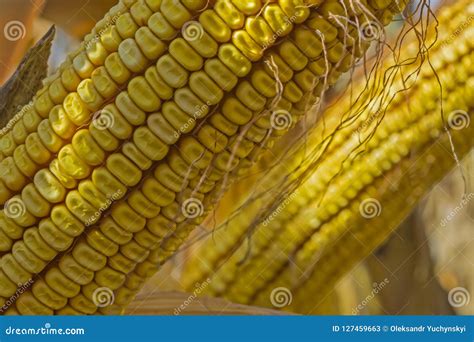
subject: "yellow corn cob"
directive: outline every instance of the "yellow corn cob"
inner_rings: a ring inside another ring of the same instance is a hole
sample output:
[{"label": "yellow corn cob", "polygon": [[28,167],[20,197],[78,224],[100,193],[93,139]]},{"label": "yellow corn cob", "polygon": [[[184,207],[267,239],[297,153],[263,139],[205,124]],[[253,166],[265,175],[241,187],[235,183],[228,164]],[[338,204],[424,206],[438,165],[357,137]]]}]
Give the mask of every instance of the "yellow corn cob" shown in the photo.
[{"label": "yellow corn cob", "polygon": [[[320,312],[318,304],[332,290],[339,279],[359,262],[368,256],[390,236],[401,222],[432,185],[440,180],[455,164],[448,136],[444,134],[442,138],[418,155],[418,159],[406,160],[395,170],[387,175],[390,182],[381,179],[366,191],[362,198],[376,198],[383,204],[381,214],[371,219],[367,219],[362,216],[354,217],[350,225],[354,228],[340,236],[337,242],[325,248],[325,251],[321,253],[317,261],[312,264],[303,281],[299,281],[291,287],[293,302],[285,309],[294,312],[305,314],[314,314]],[[473,135],[472,124],[465,132],[453,131],[454,142],[458,156],[464,155],[472,150],[472,145],[466,138],[467,134]],[[258,301],[269,301],[263,298],[263,292]],[[399,196],[400,192],[409,196]]]},{"label": "yellow corn cob", "polygon": [[[363,189],[383,176],[393,168],[397,169],[404,165],[407,153],[415,148],[426,148],[444,129],[436,99],[438,94],[435,76],[427,65],[422,72],[423,76],[409,94],[411,106],[401,101],[405,94],[393,101],[386,116],[369,142],[358,149],[360,135],[365,138],[378,121],[373,119],[373,113],[368,111],[348,128],[340,130],[333,136],[334,146],[338,147],[336,152],[328,151],[317,170],[305,184],[297,190],[296,195],[284,209],[275,219],[258,227],[250,242],[251,248],[245,243],[238,245],[247,226],[238,226],[231,221],[230,229],[224,229],[220,240],[217,236],[218,248],[214,246],[214,237],[204,246],[184,272],[187,287],[211,275],[212,271],[226,261],[213,277],[212,284],[206,291],[214,295],[224,295],[235,301],[271,305],[270,296],[273,289],[283,286],[291,288],[296,279],[304,278],[321,252],[329,254],[336,260],[339,249],[345,249],[345,244],[338,244],[339,248],[334,252],[329,241],[337,240],[347,229],[350,219],[360,219],[358,206],[363,198]],[[441,16],[442,27],[447,27],[431,57],[442,81],[444,94],[449,93],[449,97],[444,100],[444,111],[459,119],[469,121],[472,114],[472,92],[474,88],[472,69],[474,62],[472,39],[474,31],[472,25],[467,19],[474,12],[474,7],[461,1],[444,12]],[[446,165],[439,165],[440,173],[429,182],[424,177],[417,190],[422,189],[422,193],[453,165],[452,161]],[[466,142],[458,141],[459,155],[464,154],[473,145],[469,139],[472,129],[460,131]],[[446,46],[446,39],[461,24],[464,31],[458,35],[452,45]],[[334,284],[316,271],[319,286]],[[341,275],[339,261],[324,269]],[[341,165],[351,151],[362,154]],[[235,222],[250,222],[245,213],[235,218]],[[347,257],[354,261],[361,260],[348,252]],[[378,242],[386,236],[388,232],[381,232]],[[329,112],[329,120],[332,114],[339,117],[339,113]],[[448,64],[455,60],[459,61],[455,66]],[[453,75],[461,75],[457,81]],[[373,243],[368,250],[376,248]],[[411,187],[404,187],[409,192]],[[301,296],[306,292],[302,289]],[[389,216],[384,216],[386,222]],[[418,192],[414,197],[419,198]]]},{"label": "yellow corn cob", "polygon": [[[228,182],[245,169],[277,138],[287,131],[302,115],[309,101],[302,98],[306,94],[312,94],[312,102],[363,54],[369,43],[345,45],[340,41],[346,30],[335,23],[330,14],[344,16],[347,12],[340,3],[330,0],[319,6],[317,1],[285,0],[263,4],[259,1],[238,1],[220,0],[204,11],[207,1],[146,0],[125,2],[127,10],[110,28],[110,39],[119,34],[123,41],[113,46],[117,52],[97,47],[98,53],[91,55],[83,50],[67,69],[78,74],[77,81],[57,106],[49,99],[50,94],[37,99],[31,111],[43,118],[26,138],[24,144],[3,150],[0,196],[5,211],[0,217],[2,230],[0,284],[0,298],[6,303],[16,292],[17,286],[33,278],[34,284],[16,299],[9,313],[32,314],[92,314],[97,312],[100,290],[115,291],[116,304],[100,309],[103,313],[120,311],[138,288],[137,284],[148,276],[175,251],[193,227],[200,223]],[[380,19],[386,24],[399,9],[393,2],[381,1],[376,4],[356,5],[345,4],[349,17]],[[292,115],[292,125],[274,128],[270,119],[278,110]],[[353,39],[359,43],[359,32],[352,30]],[[317,34],[314,30],[324,33],[324,40]],[[190,211],[196,204],[198,212]]]},{"label": "yellow corn cob", "polygon": [[[299,246],[289,263],[264,285],[251,301],[260,305],[272,306],[271,293],[275,288],[284,287],[289,288],[291,292],[301,290],[300,295],[308,295],[307,289],[315,287],[319,290],[311,293],[317,293],[320,301],[338,278],[358,262],[364,258],[374,249],[395,229],[397,224],[409,213],[408,207],[413,206],[439,178],[455,165],[455,161],[449,149],[449,138],[445,135],[442,140],[426,146],[420,147],[420,152],[412,156],[425,162],[424,168],[415,166],[421,162],[417,159],[406,158],[402,160],[392,172],[386,172],[386,179],[378,179],[359,195],[358,199],[350,202],[350,206],[341,211],[331,220],[321,225],[320,230]],[[462,135],[456,131],[452,132],[455,137],[461,135],[461,139],[455,140],[456,152],[461,157],[472,148],[472,143],[467,141],[466,137],[473,133],[473,129],[467,129]],[[404,202],[393,201],[399,205],[392,209],[392,198],[397,196],[403,191]],[[373,215],[380,215],[380,219],[374,222],[368,222]],[[405,178],[396,183],[392,177],[396,178],[403,173]],[[423,175],[422,181],[413,182],[412,178]],[[387,191],[381,195],[379,191],[389,187]],[[413,169],[420,171],[416,174],[412,173]],[[401,184],[400,188],[394,189],[397,184]],[[405,174],[409,170],[411,178]],[[424,154],[428,154],[429,158],[425,158]],[[309,286],[303,286],[307,281]],[[384,212],[387,205],[388,210]]]},{"label": "yellow corn cob", "polygon": [[51,102],[56,105],[62,103],[69,92],[76,91],[78,85],[83,78],[78,74],[80,71],[80,60],[85,61],[80,55],[85,53],[91,57],[97,67],[103,65],[98,57],[105,52],[103,48],[107,47],[107,51],[111,52],[115,52],[118,45],[123,39],[119,35],[110,33],[116,31],[115,24],[119,19],[122,20],[121,15],[128,11],[131,6],[137,1],[133,0],[122,0],[116,5],[112,7],[102,20],[96,23],[90,34],[85,37],[79,49],[69,54],[67,58],[60,66],[58,70],[54,74],[43,81],[44,85],[37,93],[30,103],[22,107],[19,111],[6,127],[0,131],[0,160],[2,160],[7,156],[11,156],[15,148],[24,143],[28,134],[36,131],[47,107]]},{"label": "yellow corn cob", "polygon": [[[125,286],[116,291],[115,299],[119,298],[115,307],[109,307],[107,311],[114,313],[122,312],[123,308],[119,307],[128,303],[139,290],[147,278],[151,277],[157,271],[157,265],[159,265],[166,261],[168,257],[172,255],[179,246],[188,236],[194,225],[193,223],[183,222],[174,233],[168,235],[168,238],[161,245],[158,250],[153,250],[147,260],[137,266],[136,270],[130,274],[127,278]],[[242,225],[242,221],[238,222]],[[179,229],[181,225],[183,227]]]}]

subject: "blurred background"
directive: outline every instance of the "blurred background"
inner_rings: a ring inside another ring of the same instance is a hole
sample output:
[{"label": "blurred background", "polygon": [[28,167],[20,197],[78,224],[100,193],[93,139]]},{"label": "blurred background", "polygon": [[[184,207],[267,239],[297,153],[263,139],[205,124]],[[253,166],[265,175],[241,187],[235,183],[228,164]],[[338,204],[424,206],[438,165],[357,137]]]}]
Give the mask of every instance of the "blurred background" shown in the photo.
[{"label": "blurred background", "polygon": [[18,29],[19,39],[6,39],[4,33],[0,38],[0,83],[4,82],[12,73],[29,47],[42,37],[52,25],[56,25],[57,33],[51,64],[52,69],[59,64],[66,51],[71,51],[79,42],[85,34],[89,32],[96,22],[101,19],[108,9],[118,1],[112,0],[80,0],[74,1],[52,0],[0,0],[1,11],[0,18],[0,26],[4,32],[7,25],[13,21],[24,24],[16,26]]}]

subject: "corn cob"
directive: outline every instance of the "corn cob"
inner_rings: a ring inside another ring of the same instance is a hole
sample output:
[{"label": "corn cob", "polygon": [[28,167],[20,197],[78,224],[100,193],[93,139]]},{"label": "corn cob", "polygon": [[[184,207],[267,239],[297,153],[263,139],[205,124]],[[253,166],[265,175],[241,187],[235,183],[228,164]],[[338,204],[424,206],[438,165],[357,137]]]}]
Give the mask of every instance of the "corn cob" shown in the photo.
[{"label": "corn cob", "polygon": [[[387,175],[391,183],[381,180],[368,189],[364,195],[365,198],[377,198],[383,205],[381,214],[367,221],[363,216],[355,217],[351,225],[353,229],[341,235],[336,243],[327,247],[305,276],[306,280],[300,281],[290,290],[293,295],[293,302],[285,310],[306,314],[314,314],[320,312],[318,305],[320,301],[332,291],[336,283],[343,275],[377,248],[396,230],[397,226],[410,212],[412,207],[416,205],[426,192],[433,184],[441,179],[455,164],[448,137],[445,133],[440,140],[423,151],[416,160],[405,160],[398,169]],[[456,152],[460,157],[472,150],[472,145],[465,139],[467,134],[473,135],[472,125],[464,132],[453,131],[453,135]],[[401,192],[410,195],[409,197],[396,195]],[[387,217],[390,217],[390,224],[387,224]],[[259,297],[259,301],[265,299]],[[308,298],[313,298],[309,302]]]},{"label": "corn cob", "polygon": [[[62,65],[58,75],[54,76],[33,100],[32,105],[27,105],[22,118],[2,139],[6,143],[0,144],[2,153],[8,157],[3,160],[4,171],[1,178],[3,183],[0,199],[4,199],[8,192],[12,195],[21,191],[29,178],[35,177],[42,165],[48,164],[55,156],[59,157],[50,164],[61,166],[61,152],[66,159],[72,146],[65,143],[72,141],[73,148],[80,149],[79,142],[74,144],[74,133],[77,128],[89,122],[91,112],[98,109],[109,98],[114,98],[120,87],[129,80],[134,72],[138,72],[138,68],[144,68],[148,58],[153,58],[162,54],[166,44],[152,33],[153,25],[160,16],[152,16],[152,9],[160,6],[161,1],[133,1],[127,0],[120,3],[112,9],[85,40],[78,51],[72,54],[71,58]],[[109,133],[101,132],[100,120],[90,127],[90,134],[99,144],[93,152],[99,153],[97,147],[111,153],[124,131],[114,132],[118,138]],[[116,130],[125,130],[131,126],[122,119]],[[204,6],[205,1],[199,1],[188,5],[195,10],[200,5]],[[178,7],[182,15],[191,15],[184,6]],[[169,13],[173,4],[165,1],[163,5]],[[141,64],[131,65],[127,60]],[[101,120],[113,119],[110,115]],[[14,132],[24,132],[14,137]],[[67,179],[71,184],[76,179]],[[147,26],[148,18],[152,24]],[[172,22],[179,28],[179,23]],[[138,50],[140,46],[144,51]]]},{"label": "corn cob", "polygon": [[[367,186],[383,174],[381,170],[372,168],[377,164],[388,170],[397,166],[411,148],[427,144],[427,138],[435,139],[443,127],[439,114],[433,106],[436,102],[435,77],[425,70],[419,87],[410,92],[409,96],[413,104],[409,112],[405,104],[395,100],[389,110],[392,115],[385,118],[372,139],[362,147],[366,154],[340,168],[339,166],[351,150],[357,152],[358,134],[339,148],[339,154],[329,154],[308,182],[298,189],[298,195],[278,217],[269,224],[272,229],[265,229],[265,225],[259,225],[252,239],[251,257],[245,259],[248,248],[246,244],[241,245],[236,253],[232,254],[232,244],[238,239],[232,236],[232,229],[227,236],[227,240],[219,241],[221,251],[211,250],[210,243],[205,245],[204,250],[185,271],[185,283],[188,287],[203,277],[207,278],[215,267],[219,267],[218,260],[228,260],[214,276],[208,293],[214,295],[224,295],[237,302],[251,302],[256,299],[258,304],[270,305],[269,299],[271,290],[283,286],[291,287],[295,272],[299,276],[307,270],[318,254],[327,251],[335,258],[338,253],[333,253],[328,240],[337,239],[348,226],[343,224],[352,217],[358,215],[357,205],[359,201],[358,187]],[[472,109],[471,96],[473,87],[472,70],[473,59],[472,48],[472,25],[466,18],[465,7],[469,16],[474,8],[461,2],[447,11],[442,23],[448,27],[431,61],[437,68],[444,87],[454,97],[444,102],[446,114],[459,108]],[[451,32],[461,24],[465,29],[452,46],[443,46],[446,32]],[[350,127],[346,132],[359,133],[373,113],[368,113],[358,121],[360,126]],[[422,132],[427,132],[418,140],[397,146],[393,144],[402,142],[415,132]],[[333,139],[338,142],[346,140],[349,135],[342,130],[337,132]],[[455,58],[462,61],[457,69],[449,65]],[[452,74],[461,75],[457,88]],[[318,280],[318,284],[326,284],[328,280],[323,277]],[[328,232],[324,235],[316,233],[325,227]],[[336,176],[332,185],[326,190],[327,184]],[[469,137],[470,131],[465,130],[462,136]],[[460,144],[461,152],[465,152],[464,144]],[[355,182],[353,190],[346,187]],[[305,255],[304,263],[297,262]],[[244,222],[250,219],[235,218]],[[440,166],[442,173],[448,170]],[[346,190],[344,198],[339,195]],[[239,228],[235,227],[235,231],[239,234]],[[453,18],[453,13],[457,13],[457,17]],[[309,203],[311,207],[303,209]],[[372,170],[364,165],[371,165]],[[304,245],[306,250],[299,250]],[[353,211],[344,208],[349,206]],[[425,103],[431,98],[432,102]],[[465,113],[465,120],[469,119]]]},{"label": "corn cob", "polygon": [[33,98],[30,104],[23,106],[5,128],[0,131],[0,160],[2,160],[7,156],[11,156],[15,148],[24,143],[28,134],[36,131],[43,115],[47,108],[45,104],[51,103],[58,104],[62,104],[68,92],[77,91],[77,86],[83,78],[78,75],[81,63],[85,58],[77,56],[85,53],[91,56],[96,64],[94,66],[101,66],[99,59],[92,57],[104,51],[104,45],[107,46],[107,51],[113,52],[117,49],[113,47],[118,45],[122,39],[119,35],[109,33],[115,30],[115,22],[137,1],[123,0],[116,5],[112,7],[102,20],[99,21],[85,38],[77,50],[69,54],[67,58],[53,75],[47,78],[43,82],[44,85]]},{"label": "corn cob", "polygon": [[[320,279],[314,282],[314,277],[321,277],[326,271],[328,275],[324,280],[324,288],[328,289],[327,285],[334,285],[335,278],[331,278],[330,275],[337,274],[339,278],[343,273],[335,270],[334,258],[344,263],[341,267],[346,271],[357,262],[366,256],[392,232],[396,225],[387,226],[387,216],[398,224],[407,213],[399,208],[395,211],[389,208],[388,212],[382,214],[379,212],[385,210],[382,200],[390,197],[376,196],[382,185],[379,178],[368,189],[361,193],[360,200],[352,201],[349,207],[342,211],[330,221],[321,225],[318,232],[312,235],[310,239],[299,245],[298,251],[293,254],[292,260],[281,269],[259,291],[250,301],[263,305],[272,305],[272,291],[283,286],[294,291],[307,282],[314,271],[313,283],[321,283]],[[428,152],[432,162],[439,156],[448,161],[444,166],[441,162],[435,166],[445,172],[455,165],[455,161],[446,149],[450,147],[448,138],[444,137],[445,142],[442,147],[436,146],[441,143],[437,141],[435,147],[429,145],[427,149],[420,147],[422,155],[417,153],[414,157],[423,157],[423,153]],[[433,178],[429,177],[420,182],[392,191],[392,196],[404,188],[409,197],[404,196],[406,204],[415,204],[415,199],[419,199],[433,183],[425,183],[427,179],[433,181],[439,180],[442,172],[433,172]],[[385,219],[384,224],[371,223],[371,228],[360,223],[358,217],[352,218],[356,215],[362,216],[364,220],[373,215],[382,215]],[[394,170],[396,176],[413,168],[413,159],[402,159],[403,163]],[[457,152],[462,156],[473,146],[466,141],[457,142],[456,147]],[[375,239],[367,241],[359,238],[366,236],[371,231]],[[348,239],[358,241],[354,248],[354,243],[346,244],[347,240],[338,240],[347,235]],[[332,262],[325,264],[326,254],[330,254]],[[399,212],[406,214],[398,218]],[[389,177],[393,174],[388,172],[385,176]],[[393,187],[392,177],[389,184]],[[466,129],[466,134],[473,132]],[[327,269],[328,265],[332,266],[330,270]],[[320,295],[325,295],[321,289]],[[373,247],[366,248],[367,244]],[[362,227],[359,233],[358,227]],[[301,293],[307,293],[303,289]],[[438,154],[433,152],[437,149]],[[312,283],[309,287],[316,285]],[[321,266],[321,273],[318,272]],[[463,134],[462,138],[467,138]],[[300,223],[299,219],[295,222]],[[351,259],[350,263],[347,258]]]},{"label": "corn cob", "polygon": [[[297,117],[302,116],[307,101],[301,101],[304,94],[313,92],[312,86],[326,73],[322,45],[326,45],[331,68],[329,84],[351,66],[355,57],[361,56],[368,44],[345,46],[336,38],[345,32],[332,25],[328,13],[345,14],[342,6],[332,0],[317,8],[316,2],[284,1],[262,5],[259,1],[217,1],[213,8],[201,12],[197,21],[192,21],[194,13],[205,6],[203,1],[135,1],[124,19],[114,25],[126,38],[117,46],[117,52],[106,56],[99,83],[87,77],[77,85],[77,91],[66,95],[62,108],[50,106],[49,118],[61,118],[61,126],[39,124],[32,153],[25,142],[25,150],[36,162],[16,165],[13,157],[2,160],[9,171],[4,173],[5,214],[1,218],[10,235],[4,234],[0,292],[4,301],[16,291],[16,285],[34,277],[32,289],[19,296],[12,311],[23,314],[78,313],[92,314],[98,310],[94,296],[98,289],[125,290],[116,295],[118,308],[131,298],[123,284],[131,283],[136,274],[142,279],[154,270],[153,262],[164,262],[211,208],[214,197],[221,191],[213,191],[229,171],[246,168],[261,152],[260,144],[266,146],[291,127],[276,132],[269,122],[271,111],[284,110]],[[398,9],[388,1],[355,9],[352,16],[363,16],[368,8],[386,23]],[[197,199],[205,209],[197,215],[181,212],[182,204]],[[84,76],[92,75],[90,56],[83,55]],[[314,29],[325,30],[324,44],[318,42]],[[277,78],[285,86],[275,102]],[[20,215],[12,214],[13,203],[23,204]],[[273,60],[276,71],[265,64],[264,57]],[[118,95],[114,82],[126,86]],[[100,308],[104,312],[113,312],[117,307]],[[27,184],[27,176],[33,178],[33,183]],[[101,114],[91,122],[94,112]],[[196,120],[205,118],[201,124],[196,126]],[[291,33],[293,41],[284,38]],[[108,119],[114,124],[102,125]],[[198,38],[190,35],[198,30]],[[162,246],[156,248],[165,236]],[[359,41],[357,30],[354,39]]]},{"label": "corn cob", "polygon": [[[120,298],[125,298],[129,301],[134,296],[141,287],[145,280],[153,275],[157,270],[156,265],[165,262],[169,256],[173,254],[176,249],[187,237],[193,227],[186,221],[181,232],[178,228],[177,232],[172,232],[158,250],[152,251],[148,259],[137,267],[137,272],[134,271],[128,278],[125,287],[120,289],[117,291]],[[120,308],[118,304],[115,312],[120,312]],[[172,247],[169,247],[170,243]]]}]

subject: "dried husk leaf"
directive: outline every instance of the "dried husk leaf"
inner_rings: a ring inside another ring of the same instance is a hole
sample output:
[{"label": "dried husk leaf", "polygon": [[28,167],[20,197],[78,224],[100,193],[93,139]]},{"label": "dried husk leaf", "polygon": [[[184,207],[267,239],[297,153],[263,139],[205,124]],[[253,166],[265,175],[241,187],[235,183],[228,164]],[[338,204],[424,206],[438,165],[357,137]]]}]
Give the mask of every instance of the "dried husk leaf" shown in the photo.
[{"label": "dried husk leaf", "polygon": [[147,291],[140,294],[135,299],[127,308],[126,314],[129,315],[288,315],[288,313],[259,307],[236,304],[220,298],[200,297],[193,293],[173,292],[159,292]]},{"label": "dried husk leaf", "polygon": [[11,77],[0,89],[0,127],[2,127],[17,113],[21,106],[27,104],[42,85],[42,81],[47,75],[48,65],[48,61],[51,51],[52,42],[56,31],[53,25],[44,36],[28,52],[23,59],[16,71]]}]

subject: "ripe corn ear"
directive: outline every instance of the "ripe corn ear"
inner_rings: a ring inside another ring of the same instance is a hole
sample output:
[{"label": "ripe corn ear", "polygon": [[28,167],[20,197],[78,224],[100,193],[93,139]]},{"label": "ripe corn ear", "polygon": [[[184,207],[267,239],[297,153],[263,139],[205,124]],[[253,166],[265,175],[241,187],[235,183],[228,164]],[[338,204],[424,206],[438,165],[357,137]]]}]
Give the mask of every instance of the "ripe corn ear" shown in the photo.
[{"label": "ripe corn ear", "polygon": [[[32,314],[85,314],[121,312],[148,276],[178,248],[193,228],[201,222],[228,183],[247,168],[279,137],[296,124],[310,104],[363,54],[370,43],[361,40],[358,30],[351,30],[352,38],[361,44],[343,44],[346,28],[338,26],[332,15],[363,19],[367,14],[386,24],[399,9],[395,2],[385,1],[364,5],[333,1],[282,0],[275,2],[217,0],[207,8],[207,1],[139,0],[122,2],[109,15],[114,17],[113,23],[101,22],[70,61],[65,63],[56,78],[49,80],[23,115],[24,133],[17,137],[10,130],[3,137],[0,183],[0,203],[4,204],[4,211],[0,216],[2,260],[0,274],[0,300],[7,304],[19,285],[33,280],[33,285],[17,298],[9,313]],[[97,303],[101,288],[115,294],[115,304],[103,308]],[[274,128],[271,117],[281,110],[291,117],[291,125]]]},{"label": "ripe corn ear", "polygon": [[[401,186],[396,196],[403,199],[409,198],[411,206],[443,175],[455,164],[454,157],[447,158],[446,151],[450,151],[449,136],[444,134],[445,126],[451,131],[457,156],[462,157],[472,148],[472,125],[460,130],[453,120],[470,123],[473,108],[472,95],[474,83],[472,68],[474,61],[472,39],[474,31],[472,23],[467,19],[474,11],[473,6],[461,1],[439,15],[443,34],[431,53],[431,61],[437,72],[443,87],[443,107],[447,123],[442,120],[439,104],[439,84],[429,65],[425,65],[421,72],[421,77],[410,91],[394,98],[380,122],[370,107],[348,127],[337,131],[332,137],[333,150],[327,149],[317,169],[278,215],[270,221],[259,225],[249,241],[241,242],[246,228],[233,223],[252,221],[245,212],[237,216],[228,229],[223,229],[216,248],[211,237],[185,270],[183,279],[188,287],[204,278],[212,276],[211,286],[206,289],[207,293],[216,296],[224,296],[237,302],[271,306],[271,290],[282,286],[299,292],[299,306],[308,300],[307,293],[320,294],[323,288],[330,289],[336,279],[385,239],[391,231],[376,225],[382,218],[368,228],[371,222],[361,216],[360,207],[372,196],[383,206],[396,206],[382,215],[384,222],[393,222],[390,228],[395,227],[409,210],[410,204],[400,211],[400,200],[389,203],[395,191],[382,186],[384,177]],[[399,179],[399,172],[410,170],[410,165],[421,173],[410,172],[416,179],[418,186],[414,187],[404,179]],[[347,249],[343,241],[350,240],[353,234],[364,236],[366,230],[373,235],[369,241],[352,238],[353,249]],[[465,28],[449,45],[445,43],[460,24]],[[425,161],[440,160],[429,178],[425,174],[430,164]],[[339,105],[337,110],[329,110],[326,116],[340,118]],[[331,264],[321,263],[322,258],[331,258]],[[361,241],[368,248],[359,248],[357,240]],[[406,95],[410,98],[410,105],[404,101]],[[350,151],[357,157],[348,158]],[[312,289],[316,290],[309,292],[298,288]],[[359,146],[369,136],[369,141]],[[318,130],[314,136],[321,136]]]},{"label": "ripe corn ear", "polygon": [[[355,217],[351,224],[353,229],[340,235],[339,240],[335,243],[330,244],[312,265],[309,272],[305,275],[306,279],[291,287],[293,302],[285,309],[294,312],[305,314],[319,314],[325,312],[318,304],[334,287],[340,278],[369,255],[396,231],[397,227],[432,186],[446,175],[446,171],[452,169],[456,164],[452,154],[449,138],[445,133],[442,138],[419,154],[417,160],[406,160],[395,170],[388,175],[390,183],[380,179],[362,195],[362,199],[377,198],[382,205],[382,213],[372,219],[367,219],[362,216]],[[459,157],[472,152],[472,145],[466,140],[467,134],[473,135],[474,131],[472,126],[464,132],[454,131],[452,136],[456,151]],[[257,301],[266,301],[263,294]],[[410,196],[399,196],[399,192]],[[389,225],[386,218],[390,218]]]}]

